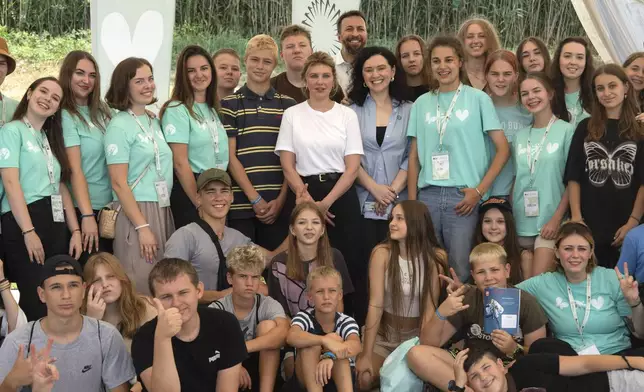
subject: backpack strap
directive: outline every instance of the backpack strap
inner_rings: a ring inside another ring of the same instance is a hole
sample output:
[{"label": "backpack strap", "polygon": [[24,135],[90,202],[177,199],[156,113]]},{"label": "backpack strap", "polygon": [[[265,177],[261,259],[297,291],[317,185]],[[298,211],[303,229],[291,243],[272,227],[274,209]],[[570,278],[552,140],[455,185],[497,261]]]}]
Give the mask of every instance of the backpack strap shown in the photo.
[{"label": "backpack strap", "polygon": [[30,352],[31,345],[34,331],[36,323],[40,322],[43,319],[41,318],[31,323],[32,324],[30,330],[29,338],[27,346],[27,357],[29,356]]},{"label": "backpack strap", "polygon": [[218,238],[216,234],[210,225],[201,218],[199,217],[195,221],[210,237],[216,248],[218,254],[219,260],[219,264],[217,278],[217,290],[221,291],[230,287],[228,283],[226,275],[227,271],[226,258],[224,254],[220,243]]},{"label": "backpack strap", "polygon": [[261,302],[261,295],[258,293],[256,293],[256,306],[255,311],[256,321],[256,325],[260,324],[259,323],[259,310]]}]

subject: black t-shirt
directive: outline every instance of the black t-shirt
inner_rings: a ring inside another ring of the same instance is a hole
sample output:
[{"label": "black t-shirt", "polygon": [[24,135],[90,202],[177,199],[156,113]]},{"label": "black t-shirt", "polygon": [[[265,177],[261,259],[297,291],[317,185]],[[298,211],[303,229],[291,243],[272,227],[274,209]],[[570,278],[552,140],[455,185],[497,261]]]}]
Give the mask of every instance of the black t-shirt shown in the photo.
[{"label": "black t-shirt", "polygon": [[[198,312],[200,317],[200,331],[196,339],[191,342],[184,342],[175,337],[172,338],[173,353],[182,391],[201,392],[211,392],[215,390],[218,372],[240,363],[248,356],[243,335],[236,317],[232,314],[222,310],[209,308],[205,309],[199,308]],[[139,379],[142,372],[151,367],[153,363],[154,337],[157,324],[157,317],[139,328],[132,342],[132,356],[136,372]],[[143,391],[148,391],[144,386]]]},{"label": "black t-shirt", "polygon": [[619,137],[618,120],[608,120],[606,124],[606,130],[602,138],[596,142],[585,140],[588,130],[589,119],[584,119],[578,126],[572,140],[564,178],[565,182],[574,181],[580,183],[581,203],[581,210],[583,218],[592,231],[597,245],[609,244],[613,241],[614,233],[629,220],[639,187],[644,182],[644,160],[642,155],[644,146],[642,142],[635,142]]},{"label": "black t-shirt", "polygon": [[426,85],[420,85],[418,86],[414,86],[410,87],[411,93],[411,98],[412,102],[414,102],[422,95],[428,92],[430,88]]},{"label": "black t-shirt", "polygon": [[[508,379],[509,392],[521,391],[523,388],[534,387],[545,388],[547,392],[576,392],[580,391],[589,392],[608,392],[610,389],[607,373],[603,372],[593,373],[581,376],[573,377],[568,377],[559,375],[559,356],[556,354],[550,354],[540,353],[538,354],[530,354],[518,358],[516,362],[509,368]],[[516,388],[513,389],[513,383]]]},{"label": "black t-shirt", "polygon": [[[291,84],[287,77],[286,72],[283,72],[278,75],[270,79],[271,85],[280,93],[288,96],[294,99],[297,103],[301,103],[307,100],[302,89]],[[341,88],[338,88],[337,92],[330,98],[337,103],[341,103],[344,98],[344,94]]]}]

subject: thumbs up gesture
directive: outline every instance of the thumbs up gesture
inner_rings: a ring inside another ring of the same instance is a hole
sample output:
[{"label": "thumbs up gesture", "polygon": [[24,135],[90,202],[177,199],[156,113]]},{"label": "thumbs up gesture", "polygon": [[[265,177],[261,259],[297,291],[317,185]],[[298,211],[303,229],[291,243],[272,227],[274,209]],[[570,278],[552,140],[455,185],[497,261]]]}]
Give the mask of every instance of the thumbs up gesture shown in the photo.
[{"label": "thumbs up gesture", "polygon": [[182,320],[181,315],[178,309],[173,307],[168,309],[165,309],[160,301],[156,297],[153,300],[158,313],[158,319],[155,334],[155,338],[160,339],[169,339],[176,335],[181,330],[182,324]]}]

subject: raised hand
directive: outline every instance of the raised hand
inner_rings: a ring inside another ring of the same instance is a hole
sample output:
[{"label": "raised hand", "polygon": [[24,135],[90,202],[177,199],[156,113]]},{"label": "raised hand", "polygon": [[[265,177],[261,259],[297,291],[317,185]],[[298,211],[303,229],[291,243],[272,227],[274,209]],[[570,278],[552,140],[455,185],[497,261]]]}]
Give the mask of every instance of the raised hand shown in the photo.
[{"label": "raised hand", "polygon": [[638,283],[632,275],[630,275],[627,263],[624,263],[624,273],[622,274],[616,265],[615,270],[618,280],[619,278],[620,287],[625,298],[629,305],[633,307],[637,306],[641,301],[639,295]]},{"label": "raised hand", "polygon": [[468,308],[471,306],[467,304],[463,304],[464,299],[464,295],[468,288],[467,286],[463,285],[455,291],[449,294],[443,303],[439,306],[438,311],[443,317],[448,317]]},{"label": "raised hand", "polygon": [[99,320],[103,318],[106,307],[106,305],[102,296],[102,287],[98,287],[97,288],[98,284],[92,284],[88,292],[87,299],[87,316],[95,318]]},{"label": "raised hand", "polygon": [[[32,367],[33,378],[32,387],[32,392],[49,392],[53,389],[54,384],[59,378],[59,373],[56,367],[53,363],[55,359],[50,358],[51,348],[52,350],[53,340],[49,339],[48,344],[45,349],[35,355],[30,356]],[[35,347],[32,345],[31,353],[35,353]]]},{"label": "raised hand", "polygon": [[455,377],[455,381],[457,386],[461,387],[465,387],[467,380],[467,374],[464,369],[464,363],[468,356],[469,349],[464,349],[457,354],[455,358],[453,366]]},{"label": "raised hand", "polygon": [[155,338],[160,339],[170,339],[176,335],[181,330],[182,324],[182,320],[181,315],[178,309],[173,307],[165,309],[160,301],[154,297],[153,301],[158,313],[158,319],[155,334]]},{"label": "raised hand", "polygon": [[440,279],[447,283],[447,285],[446,289],[448,294],[450,294],[459,289],[463,284],[453,268],[450,267],[450,272],[451,278],[441,274],[439,274],[439,279]]},{"label": "raised hand", "polygon": [[497,330],[492,331],[491,335],[493,344],[502,352],[507,355],[513,354],[516,349],[518,345],[511,335],[507,332],[498,328]]}]

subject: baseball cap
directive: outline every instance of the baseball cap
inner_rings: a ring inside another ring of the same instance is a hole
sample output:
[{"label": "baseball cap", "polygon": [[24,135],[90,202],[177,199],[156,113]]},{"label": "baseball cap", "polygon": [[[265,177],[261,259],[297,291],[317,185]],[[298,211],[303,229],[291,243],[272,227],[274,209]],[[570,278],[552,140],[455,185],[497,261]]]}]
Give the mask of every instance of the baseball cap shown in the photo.
[{"label": "baseball cap", "polygon": [[496,208],[500,210],[504,210],[508,212],[512,213],[512,207],[509,201],[504,198],[498,197],[491,197],[483,202],[479,207],[479,214],[483,214],[492,208]]},{"label": "baseball cap", "polygon": [[232,182],[230,177],[226,171],[219,169],[215,168],[211,168],[201,173],[198,178],[196,183],[197,187],[197,191],[201,191],[207,184],[213,181],[217,181],[221,182],[230,188],[232,186]]},{"label": "baseball cap", "polygon": [[7,75],[11,74],[15,69],[16,67],[16,62],[12,55],[9,52],[9,50],[7,42],[3,37],[0,37],[0,55],[6,56],[7,60],[7,67],[8,65]]},{"label": "baseball cap", "polygon": [[57,255],[51,257],[46,260],[41,271],[40,286],[49,278],[60,275],[75,275],[83,278],[83,272],[82,268],[77,260],[70,256],[65,254]]}]

